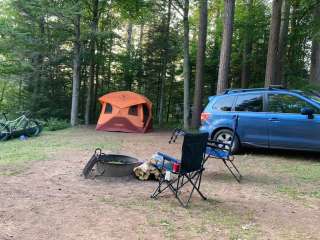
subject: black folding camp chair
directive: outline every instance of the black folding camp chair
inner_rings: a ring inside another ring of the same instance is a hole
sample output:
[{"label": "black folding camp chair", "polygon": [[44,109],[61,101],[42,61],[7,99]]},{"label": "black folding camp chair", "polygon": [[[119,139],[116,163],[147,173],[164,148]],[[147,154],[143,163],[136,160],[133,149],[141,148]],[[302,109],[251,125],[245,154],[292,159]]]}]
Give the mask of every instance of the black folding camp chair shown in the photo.
[{"label": "black folding camp chair", "polygon": [[[163,192],[168,189],[170,189],[179,202],[183,207],[187,207],[195,189],[203,199],[206,200],[206,197],[201,193],[200,189],[202,174],[204,170],[203,163],[204,165],[206,147],[208,138],[208,133],[200,133],[194,134],[186,133],[184,136],[182,151],[181,161],[162,153],[157,153],[164,159],[156,163],[155,166],[160,172],[160,177],[158,186],[155,190],[151,197],[156,198]],[[181,197],[181,189],[188,183],[190,183],[192,187],[190,194],[186,202]],[[172,164],[178,164],[180,167],[176,173],[172,167]],[[171,179],[166,178],[166,174],[169,172],[173,175]]]},{"label": "black folding camp chair", "polygon": [[208,140],[206,151],[207,157],[206,159],[211,158],[221,159],[227,168],[236,180],[240,183],[242,176],[240,172],[234,163],[234,157],[232,153],[232,147],[234,143],[236,137],[239,117],[236,114],[233,118],[233,134],[232,138],[230,142],[220,142],[212,140]]}]

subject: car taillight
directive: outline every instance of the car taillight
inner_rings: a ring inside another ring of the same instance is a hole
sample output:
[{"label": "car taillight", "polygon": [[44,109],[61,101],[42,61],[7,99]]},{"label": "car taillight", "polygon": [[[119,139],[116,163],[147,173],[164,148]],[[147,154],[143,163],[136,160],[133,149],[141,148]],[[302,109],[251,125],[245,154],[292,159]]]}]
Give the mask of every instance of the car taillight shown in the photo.
[{"label": "car taillight", "polygon": [[210,115],[210,113],[203,112],[201,115],[201,122],[204,122],[208,120]]}]

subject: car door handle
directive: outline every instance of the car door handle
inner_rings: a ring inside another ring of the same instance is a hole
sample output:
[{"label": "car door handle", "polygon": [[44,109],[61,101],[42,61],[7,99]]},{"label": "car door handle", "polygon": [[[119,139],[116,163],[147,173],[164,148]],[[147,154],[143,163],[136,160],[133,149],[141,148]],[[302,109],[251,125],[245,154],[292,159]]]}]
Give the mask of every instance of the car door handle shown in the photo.
[{"label": "car door handle", "polygon": [[277,118],[269,118],[268,120],[272,122],[279,122],[281,121]]}]

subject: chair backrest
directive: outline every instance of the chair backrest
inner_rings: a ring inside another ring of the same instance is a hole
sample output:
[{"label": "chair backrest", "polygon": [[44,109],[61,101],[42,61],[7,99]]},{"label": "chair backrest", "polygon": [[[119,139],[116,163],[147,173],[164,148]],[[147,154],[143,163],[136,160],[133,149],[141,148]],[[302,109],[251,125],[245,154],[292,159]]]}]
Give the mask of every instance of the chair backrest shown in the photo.
[{"label": "chair backrest", "polygon": [[204,157],[205,150],[209,135],[208,133],[186,133],[184,137],[184,139],[182,149],[181,165],[180,169],[180,173],[187,173],[195,171],[201,169]]}]

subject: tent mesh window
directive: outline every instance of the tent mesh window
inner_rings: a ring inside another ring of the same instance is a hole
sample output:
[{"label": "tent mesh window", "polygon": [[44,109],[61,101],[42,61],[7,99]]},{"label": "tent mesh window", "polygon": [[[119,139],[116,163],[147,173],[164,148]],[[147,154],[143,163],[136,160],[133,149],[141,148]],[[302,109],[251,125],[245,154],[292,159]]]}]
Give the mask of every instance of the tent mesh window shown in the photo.
[{"label": "tent mesh window", "polygon": [[107,102],[105,109],[105,113],[108,114],[112,113],[112,105],[108,103]]},{"label": "tent mesh window", "polygon": [[131,115],[137,116],[138,114],[138,106],[136,105],[132,106],[129,108],[128,114]]},{"label": "tent mesh window", "polygon": [[149,111],[146,105],[144,103],[143,108],[143,122],[145,127],[145,123],[146,124],[149,117]]}]

